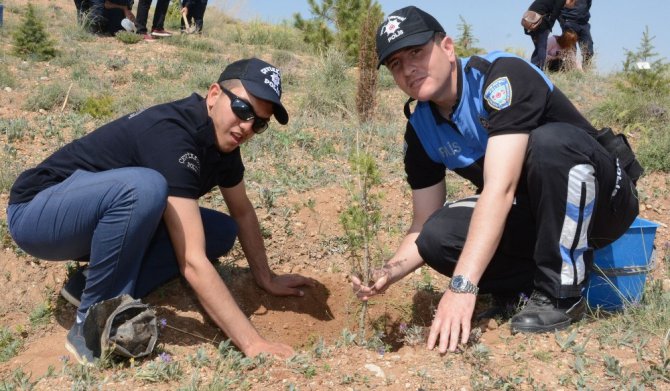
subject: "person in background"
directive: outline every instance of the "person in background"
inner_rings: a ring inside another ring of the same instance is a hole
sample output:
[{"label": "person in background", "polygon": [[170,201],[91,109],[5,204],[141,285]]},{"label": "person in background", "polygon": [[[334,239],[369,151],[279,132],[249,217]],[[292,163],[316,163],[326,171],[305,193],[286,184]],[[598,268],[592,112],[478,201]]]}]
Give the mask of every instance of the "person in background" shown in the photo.
[{"label": "person in background", "polygon": [[547,47],[546,70],[552,72],[576,70],[582,71],[581,63],[576,55],[576,45],[578,38],[577,34],[571,30],[565,30],[560,36],[552,35],[548,38]]},{"label": "person in background", "polygon": [[584,68],[587,69],[591,66],[592,59],[594,54],[594,46],[590,29],[590,9],[592,4],[592,0],[575,0],[574,6],[565,6],[561,11],[558,21],[563,31],[570,30],[575,31],[578,37],[578,42]]},{"label": "person in background", "polygon": [[113,35],[117,32],[126,28],[122,26],[122,20],[127,19],[132,22],[135,21],[135,16],[132,11],[133,0],[75,0],[75,4],[77,11],[77,21],[93,34],[108,35]]},{"label": "person in background", "polygon": [[137,17],[135,22],[137,34],[143,35],[144,39],[148,41],[152,41],[154,37],[170,37],[172,34],[164,29],[164,24],[168,9],[170,0],[156,0],[156,6],[154,12],[151,31],[150,35],[147,28],[148,16],[152,0],[138,0]]},{"label": "person in background", "polygon": [[[593,249],[608,245],[625,233],[638,214],[638,200],[634,181],[615,155],[609,153],[596,139],[598,132],[565,95],[541,70],[513,54],[495,51],[481,56],[458,58],[453,40],[433,16],[412,5],[392,12],[378,28],[376,48],[379,66],[386,65],[399,89],[410,97],[405,106],[407,121],[405,129],[404,161],[407,180],[412,190],[412,221],[408,231],[393,255],[380,270],[375,271],[371,282],[351,276],[353,290],[361,300],[368,300],[425,263],[438,272],[452,278],[439,303],[428,336],[427,349],[438,347],[440,353],[456,350],[459,344],[469,340],[477,293],[490,293],[501,308],[518,300],[519,293],[531,293],[526,305],[509,320],[513,332],[551,332],[566,328],[583,317],[587,305],[581,293],[592,265]],[[464,199],[446,202],[446,169],[452,170],[475,186],[475,194]],[[412,113],[410,104],[412,99],[418,101]]]},{"label": "person in background", "polygon": [[[87,267],[78,269],[60,290],[64,298],[77,307],[76,320],[67,335],[66,346],[80,363],[92,363],[95,358],[86,344],[84,322],[90,307],[99,302],[125,294],[139,299],[171,279],[183,275],[209,316],[246,356],[255,356],[264,352],[286,358],[294,353],[290,346],[263,338],[240,309],[212,262],[229,251],[238,237],[256,283],[268,293],[281,296],[304,296],[301,286],[313,286],[315,281],[296,274],[278,275],[270,270],[257,216],[246,192],[240,145],[267,129],[272,115],[281,125],[288,122],[288,114],[281,102],[282,89],[280,70],[260,59],[253,58],[232,62],[223,71],[217,81],[211,84],[205,97],[195,93],[184,99],[162,104],[119,118],[64,146],[35,167],[20,174],[11,189],[7,210],[8,228],[16,244],[33,257],[52,260],[74,260],[86,262]],[[198,206],[198,199],[213,189],[218,186],[230,214]]]},{"label": "person in background", "polygon": [[539,26],[533,31],[524,30],[525,33],[530,36],[534,45],[534,49],[530,61],[540,69],[544,68],[546,59],[547,41],[554,25],[560,14],[561,10],[564,6],[570,6],[574,0],[534,0],[527,10],[543,15],[543,19]]},{"label": "person in background", "polygon": [[[208,1],[206,0],[182,0],[182,14],[181,31],[187,33],[196,33],[201,34],[203,28],[204,16]],[[190,29],[187,28],[184,18],[189,24]]]}]

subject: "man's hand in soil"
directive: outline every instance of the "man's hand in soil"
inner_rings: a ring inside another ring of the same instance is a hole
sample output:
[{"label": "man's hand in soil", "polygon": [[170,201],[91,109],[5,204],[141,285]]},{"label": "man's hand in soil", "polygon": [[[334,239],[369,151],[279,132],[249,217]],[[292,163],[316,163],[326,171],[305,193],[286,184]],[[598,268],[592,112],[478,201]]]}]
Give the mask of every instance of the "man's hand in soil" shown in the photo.
[{"label": "man's hand in soil", "polygon": [[272,342],[262,339],[252,345],[251,345],[246,349],[242,352],[248,357],[255,357],[260,354],[263,353],[271,355],[278,357],[282,359],[287,359],[294,355],[294,350],[289,346],[282,343]]},{"label": "man's hand in soil", "polygon": [[458,346],[459,342],[463,344],[467,343],[470,333],[471,327],[471,322],[476,300],[476,295],[467,293],[457,293],[447,290],[441,299],[433,321],[427,343],[427,349],[432,350],[436,345],[439,334],[439,341],[438,350],[442,355],[448,351],[454,352]]},{"label": "man's hand in soil", "polygon": [[381,269],[378,269],[373,272],[372,278],[374,282],[371,286],[367,286],[357,277],[352,275],[351,278],[353,290],[359,299],[366,301],[371,297],[382,293],[392,284],[390,269],[385,266]]},{"label": "man's hand in soil", "polygon": [[284,275],[273,275],[271,279],[266,283],[261,285],[262,288],[269,293],[276,296],[304,296],[303,290],[297,288],[303,286],[315,287],[315,283],[312,279],[296,274],[286,274]]}]

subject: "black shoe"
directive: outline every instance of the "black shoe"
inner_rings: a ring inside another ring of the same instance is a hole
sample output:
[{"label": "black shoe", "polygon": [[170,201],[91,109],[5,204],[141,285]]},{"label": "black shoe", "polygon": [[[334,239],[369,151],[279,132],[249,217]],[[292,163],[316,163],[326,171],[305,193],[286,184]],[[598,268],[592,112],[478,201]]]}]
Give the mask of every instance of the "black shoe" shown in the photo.
[{"label": "black shoe", "polygon": [[511,328],[513,333],[520,332],[530,332],[535,333],[550,332],[567,328],[571,323],[582,319],[586,308],[586,300],[582,297],[577,298],[557,299],[550,297],[539,291],[535,290],[532,294],[525,307],[516,315],[510,320]]},{"label": "black shoe", "polygon": [[88,269],[85,267],[80,267],[73,273],[65,283],[62,288],[60,292],[64,299],[74,306],[79,307],[81,303],[81,297],[83,293],[85,286],[86,280],[88,273]]},{"label": "black shoe", "polygon": [[75,323],[68,333],[65,346],[67,350],[75,356],[75,358],[80,364],[93,367],[95,358],[94,357],[93,351],[88,348],[84,335],[84,323]]}]

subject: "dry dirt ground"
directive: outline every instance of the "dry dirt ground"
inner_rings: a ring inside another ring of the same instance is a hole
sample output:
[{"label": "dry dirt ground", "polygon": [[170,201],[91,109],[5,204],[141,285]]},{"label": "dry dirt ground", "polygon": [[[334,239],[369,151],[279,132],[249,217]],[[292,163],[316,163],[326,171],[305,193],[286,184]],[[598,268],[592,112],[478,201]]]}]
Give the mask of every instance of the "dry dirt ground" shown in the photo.
[{"label": "dry dirt ground", "polygon": [[[340,184],[302,192],[290,192],[277,196],[272,208],[258,207],[257,212],[264,228],[269,234],[266,241],[271,267],[279,273],[300,273],[314,278],[317,286],[306,289],[303,298],[278,298],[270,296],[256,286],[238,248],[222,260],[219,269],[242,309],[264,337],[289,344],[309,358],[308,366],[277,360],[244,371],[244,379],[234,387],[257,389],[376,389],[413,390],[472,389],[478,387],[568,389],[576,388],[579,372],[573,352],[562,349],[554,335],[511,335],[508,323],[491,320],[480,321],[481,343],[459,353],[443,355],[404,341],[401,331],[407,325],[429,326],[432,313],[448,280],[426,268],[419,269],[370,303],[368,336],[374,324],[384,335],[381,339],[387,347],[386,351],[347,343],[342,331],[357,331],[358,302],[354,299],[348,280],[350,259],[342,240],[343,234],[338,215],[349,201],[348,193]],[[18,332],[23,344],[17,355],[0,365],[0,379],[10,380],[18,368],[40,382],[34,387],[47,390],[73,388],[73,376],[64,374],[74,365],[66,361],[65,336],[73,321],[74,308],[58,296],[66,274],[64,263],[42,261],[19,255],[9,246],[0,250],[0,278],[4,291],[0,300],[0,326]],[[145,299],[168,324],[160,331],[159,350],[170,354],[174,361],[185,363],[200,350],[210,357],[216,357],[219,343],[226,338],[204,314],[194,295],[185,282],[176,279]],[[604,320],[589,318],[570,329],[586,347],[585,360],[589,364],[587,384],[590,389],[613,389],[622,385],[602,367],[602,356],[606,354],[618,359],[624,372],[640,372],[646,361],[635,360],[635,347],[622,344],[603,346],[593,337]],[[659,223],[656,240],[658,265],[649,279],[667,280],[670,239],[669,174],[651,174],[641,180],[640,188],[643,198],[641,216]],[[116,369],[95,369],[96,382],[93,387],[107,389],[175,389],[187,383],[196,372],[204,385],[216,375],[211,367],[184,366],[186,372],[180,380],[151,383],[132,376],[130,365],[140,368],[160,359],[154,356]],[[393,249],[409,222],[411,207],[405,182],[399,177],[382,184],[384,214],[390,223],[380,239],[386,249]],[[0,116],[7,118],[40,115],[21,111],[19,103],[27,91],[0,91]],[[45,325],[31,325],[30,316],[44,302],[49,303],[53,314]],[[16,145],[20,154],[42,156],[41,142],[33,140]],[[646,345],[650,356],[656,356],[665,342],[660,338],[651,338]],[[6,194],[0,195],[0,218],[5,219]],[[157,43],[142,48],[149,51],[172,50]],[[659,389],[670,389],[670,383],[660,382],[654,386]],[[478,311],[487,308],[485,296],[478,305]],[[321,337],[325,348],[315,355]],[[253,194],[254,202],[260,204],[258,194]]]},{"label": "dry dirt ground", "polygon": [[[511,378],[520,373],[551,389],[558,386],[557,373],[569,374],[572,357],[560,349],[553,335],[532,336],[511,334],[508,324],[499,324],[494,320],[483,322],[481,342],[490,350],[489,364],[480,369],[469,353],[440,355],[421,346],[406,346],[399,331],[402,324],[428,326],[446,279],[426,269],[421,269],[396,285],[371,305],[369,318],[381,320],[386,336],[382,338],[391,348],[386,353],[355,346],[336,346],[344,329],[355,331],[357,306],[347,280],[348,256],[330,242],[341,234],[337,218],[340,207],[346,203],[346,193],[340,188],[325,188],[278,198],[276,206],[291,205],[300,200],[313,199],[313,209],[304,208],[284,221],[273,213],[258,209],[261,218],[273,230],[267,245],[273,268],[279,272],[298,272],[312,277],[318,282],[316,287],[307,289],[304,298],[277,298],[267,295],[255,285],[239,251],[222,260],[220,269],[243,310],[263,336],[290,344],[298,351],[310,351],[320,337],[333,350],[329,355],[314,360],[316,375],[310,378],[291,369],[290,365],[278,362],[258,373],[248,373],[252,388],[277,389],[291,383],[303,389],[347,388],[346,376],[352,376],[354,388],[427,389],[470,389],[471,376]],[[63,357],[69,355],[63,345],[66,333],[72,323],[74,309],[55,293],[60,289],[66,272],[62,264],[19,257],[8,248],[0,256],[0,270],[5,288],[0,309],[1,325],[12,327],[29,324],[29,315],[45,299],[52,303],[54,315],[46,326],[24,328],[24,345],[17,356],[0,365],[0,376],[9,376],[17,367],[37,378],[45,374],[51,365],[57,371],[63,367]],[[201,348],[215,357],[217,345],[226,338],[203,314],[196,298],[183,281],[176,280],[146,299],[168,323],[159,340],[161,350],[170,353],[174,360],[184,360]],[[643,216],[661,223],[656,241],[659,250],[658,259],[667,259],[669,201],[667,197],[646,203]],[[399,215],[407,215],[406,197],[395,189],[403,183],[389,183],[386,205]],[[626,361],[632,353],[632,348],[620,347],[606,352],[631,366],[639,365],[633,360]],[[69,380],[61,377],[42,380],[38,388],[69,388]],[[588,336],[600,321],[591,319],[582,323],[577,330],[580,336]],[[110,381],[104,385],[109,388],[140,387],[143,383],[126,380],[121,383]],[[643,179],[643,187],[654,180],[665,179],[656,175]],[[285,224],[293,225],[292,236],[282,234]],[[660,279],[667,266],[660,264],[655,273]],[[661,341],[651,341],[649,349],[658,349]],[[532,352],[541,352],[552,357],[550,362],[542,361],[545,357]],[[381,368],[383,376],[365,366]],[[435,293],[425,288],[427,283],[437,288]],[[594,349],[593,355],[600,355],[600,349]],[[163,384],[168,390],[175,384]]]}]

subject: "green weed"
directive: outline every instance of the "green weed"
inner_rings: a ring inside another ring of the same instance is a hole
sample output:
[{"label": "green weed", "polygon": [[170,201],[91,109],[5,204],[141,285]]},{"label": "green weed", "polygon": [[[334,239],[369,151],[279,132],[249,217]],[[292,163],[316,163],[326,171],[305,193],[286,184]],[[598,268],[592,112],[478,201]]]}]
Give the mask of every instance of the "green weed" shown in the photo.
[{"label": "green weed", "polygon": [[23,106],[24,109],[34,111],[44,110],[48,111],[58,107],[61,107],[68,93],[68,87],[65,83],[55,82],[53,83],[39,86],[28,98]]},{"label": "green weed", "polygon": [[31,325],[36,326],[47,324],[50,320],[53,314],[53,309],[50,302],[47,300],[38,304],[30,313],[29,318]]},{"label": "green weed", "polygon": [[113,97],[110,95],[103,95],[96,97],[90,97],[85,100],[83,104],[79,110],[81,114],[87,114],[94,118],[98,119],[103,118],[110,117],[113,113]]},{"label": "green weed", "polygon": [[24,118],[18,118],[14,119],[0,119],[0,134],[3,134],[7,136],[7,139],[9,143],[23,139],[27,132],[29,133],[30,129],[28,121]]},{"label": "green weed", "polygon": [[0,362],[6,362],[17,354],[23,343],[21,338],[6,327],[2,327],[0,330]]},{"label": "green weed", "polygon": [[354,94],[353,81],[349,73],[350,66],[344,54],[334,49],[330,49],[320,56],[318,64],[313,68],[304,84],[305,94],[300,102],[300,110],[306,114],[319,115],[331,118],[340,116],[347,119],[352,117],[355,98]]},{"label": "green weed", "polygon": [[159,357],[138,369],[135,374],[135,378],[146,382],[157,383],[167,382],[182,379],[183,371],[179,362],[173,360],[171,356],[164,352],[159,355]]},{"label": "green weed", "polygon": [[115,34],[116,39],[125,44],[135,44],[140,42],[144,39],[143,38],[140,34],[137,34],[133,32],[127,31],[120,31]]},{"label": "green weed", "polygon": [[236,24],[231,35],[233,42],[245,45],[261,46],[266,45],[278,50],[283,50],[298,51],[304,49],[299,33],[296,29],[283,25],[271,25],[258,21],[253,21],[244,25],[240,24]]},{"label": "green weed", "polygon": [[4,63],[0,63],[0,89],[7,87],[15,88],[17,84],[15,77],[13,73]]},{"label": "green weed", "polygon": [[17,368],[12,372],[11,377],[9,377],[0,381],[0,391],[28,390],[32,390],[37,384],[39,379],[35,381],[31,381],[31,374],[24,373],[21,368]]},{"label": "green weed", "polygon": [[317,368],[308,355],[302,354],[296,354],[290,358],[286,361],[286,365],[292,370],[296,373],[302,374],[304,376],[309,379],[313,377],[317,374]]}]

